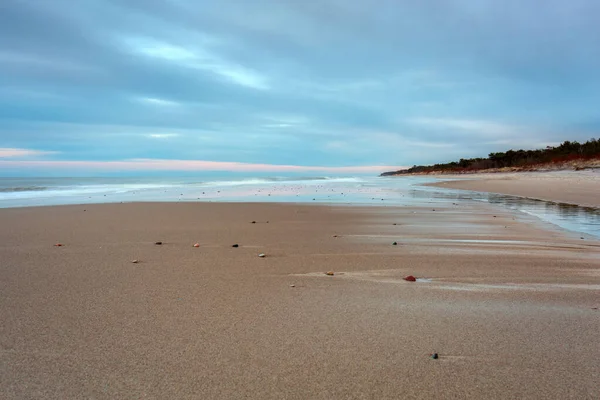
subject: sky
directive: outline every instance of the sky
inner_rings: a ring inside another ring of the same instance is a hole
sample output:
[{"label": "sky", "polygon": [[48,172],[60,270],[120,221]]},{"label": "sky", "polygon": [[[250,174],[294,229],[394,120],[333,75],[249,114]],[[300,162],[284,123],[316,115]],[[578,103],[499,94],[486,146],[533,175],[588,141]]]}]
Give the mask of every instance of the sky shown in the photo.
[{"label": "sky", "polygon": [[600,134],[600,0],[377,0],[216,0],[1,0],[0,5],[0,176],[92,174],[172,171],[301,172],[339,174],[376,173],[400,167],[449,161],[517,148],[541,148],[568,140],[584,141]]}]

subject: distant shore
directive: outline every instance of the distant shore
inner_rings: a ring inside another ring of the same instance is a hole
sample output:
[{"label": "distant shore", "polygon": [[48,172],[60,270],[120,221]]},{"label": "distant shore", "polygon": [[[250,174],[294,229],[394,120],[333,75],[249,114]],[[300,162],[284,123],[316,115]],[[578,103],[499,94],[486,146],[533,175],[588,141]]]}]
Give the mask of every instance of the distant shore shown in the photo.
[{"label": "distant shore", "polygon": [[578,171],[600,169],[600,159],[593,159],[591,160],[581,160],[558,163],[548,163],[533,165],[518,167],[492,168],[484,169],[456,169],[436,170],[417,172],[411,172],[407,170],[391,171],[382,173],[380,176],[419,176],[442,175],[463,175],[486,174],[508,173],[527,172],[546,172],[569,171]]},{"label": "distant shore", "polygon": [[426,185],[452,189],[457,189],[504,194],[588,207],[600,208],[600,170],[591,169],[583,171],[552,171],[544,173],[536,172],[520,172],[488,174],[470,174],[468,179],[463,175],[438,175],[439,178],[452,180],[433,183]]}]

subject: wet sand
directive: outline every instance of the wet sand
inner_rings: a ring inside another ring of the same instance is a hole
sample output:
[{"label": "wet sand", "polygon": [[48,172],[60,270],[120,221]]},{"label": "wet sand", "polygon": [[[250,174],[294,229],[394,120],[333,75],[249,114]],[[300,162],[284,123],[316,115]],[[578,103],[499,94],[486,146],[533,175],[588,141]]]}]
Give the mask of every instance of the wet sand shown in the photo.
[{"label": "wet sand", "polygon": [[[462,203],[439,208],[320,206],[286,204],[149,203],[45,207],[0,210],[0,399],[236,398],[277,399],[387,398],[594,399],[600,391],[598,333],[600,322],[600,290],[600,243],[555,231],[491,205]],[[413,283],[401,279],[410,273],[420,279]],[[436,351],[440,359],[429,358]]]},{"label": "wet sand", "polygon": [[456,180],[430,184],[438,187],[504,194],[583,206],[600,208],[600,170],[589,170],[587,171],[573,171],[517,173],[481,174],[470,175],[466,177],[462,175],[449,175],[437,176],[441,179],[452,178]]}]

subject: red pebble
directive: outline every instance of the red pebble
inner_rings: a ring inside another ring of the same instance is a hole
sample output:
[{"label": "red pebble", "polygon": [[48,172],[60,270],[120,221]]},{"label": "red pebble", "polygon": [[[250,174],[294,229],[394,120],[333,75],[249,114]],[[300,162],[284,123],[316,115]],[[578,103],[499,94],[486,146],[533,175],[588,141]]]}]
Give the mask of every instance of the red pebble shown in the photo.
[{"label": "red pebble", "polygon": [[60,247],[64,245],[60,243],[58,243],[54,245],[57,247]]},{"label": "red pebble", "polygon": [[411,275],[404,277],[404,280],[411,282],[415,282],[416,280],[417,279],[413,276]]}]

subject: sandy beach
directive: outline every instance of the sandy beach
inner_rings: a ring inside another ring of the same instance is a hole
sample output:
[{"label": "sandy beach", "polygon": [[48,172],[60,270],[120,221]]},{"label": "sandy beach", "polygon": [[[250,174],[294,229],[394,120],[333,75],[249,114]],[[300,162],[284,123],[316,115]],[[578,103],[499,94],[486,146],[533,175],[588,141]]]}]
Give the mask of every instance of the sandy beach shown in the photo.
[{"label": "sandy beach", "polygon": [[584,206],[600,208],[600,170],[590,170],[586,171],[523,172],[511,173],[456,175],[447,175],[437,176],[441,179],[456,179],[451,181],[445,181],[430,185],[439,187],[497,193]]},{"label": "sandy beach", "polygon": [[[376,398],[594,399],[600,391],[597,335],[600,324],[600,243],[549,229],[489,205],[454,205],[444,208],[310,206],[289,204],[172,204],[148,203],[0,209],[0,354],[0,397],[4,399],[159,398],[279,398]],[[417,283],[401,279],[407,275],[417,276]]]}]

